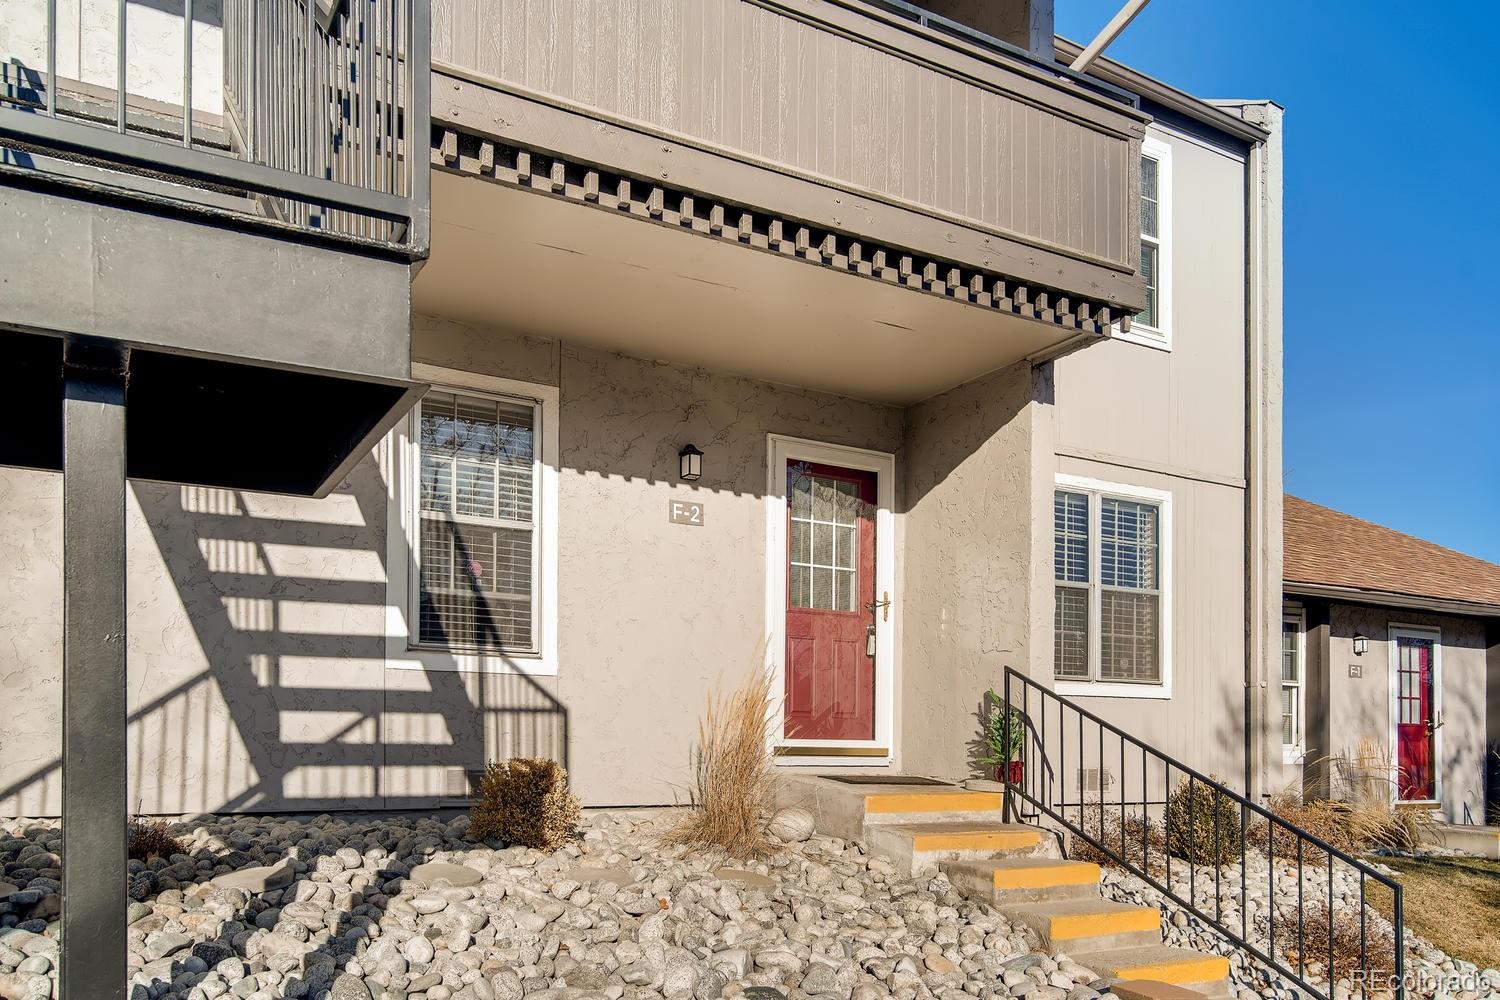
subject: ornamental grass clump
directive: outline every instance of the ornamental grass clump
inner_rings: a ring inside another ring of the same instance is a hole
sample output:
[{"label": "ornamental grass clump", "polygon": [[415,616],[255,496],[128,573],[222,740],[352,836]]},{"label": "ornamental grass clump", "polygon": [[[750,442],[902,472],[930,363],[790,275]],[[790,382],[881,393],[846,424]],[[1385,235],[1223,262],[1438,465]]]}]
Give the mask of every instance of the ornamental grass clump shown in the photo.
[{"label": "ornamental grass clump", "polygon": [[1220,866],[1237,862],[1241,859],[1240,806],[1236,800],[1202,782],[1183,778],[1168,796],[1164,826],[1168,851],[1174,856],[1196,864]]},{"label": "ornamental grass clump", "polygon": [[162,819],[153,820],[137,819],[129,823],[127,853],[129,858],[145,863],[155,856],[166,860],[176,854],[188,854],[188,849],[182,842],[171,834],[168,824]]},{"label": "ornamental grass clump", "polygon": [[580,821],[580,802],[569,792],[567,770],[548,758],[515,758],[502,762],[490,762],[481,778],[478,794],[470,812],[469,838],[477,840],[497,838],[509,844],[527,846],[546,851],[559,849],[575,835]]},{"label": "ornamental grass clump", "polygon": [[761,668],[731,693],[710,696],[694,750],[694,784],[690,794],[692,810],[663,840],[670,845],[688,845],[723,852],[732,857],[747,858],[769,854],[774,850],[761,818],[770,809],[775,779],[774,764],[770,753],[772,676]]}]

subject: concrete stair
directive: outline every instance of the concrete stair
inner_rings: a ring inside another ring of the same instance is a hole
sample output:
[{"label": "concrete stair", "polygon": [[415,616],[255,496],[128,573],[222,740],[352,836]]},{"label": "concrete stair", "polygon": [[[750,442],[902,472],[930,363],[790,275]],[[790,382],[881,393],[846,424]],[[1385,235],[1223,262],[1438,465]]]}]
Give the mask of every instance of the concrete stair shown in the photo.
[{"label": "concrete stair", "polygon": [[949,785],[898,786],[841,781],[807,774],[784,780],[777,804],[811,809],[817,831],[846,839],[862,839],[870,851],[889,857],[901,871],[916,875],[942,870],[961,894],[988,902],[1010,919],[1032,928],[1051,953],[1062,953],[1133,991],[1132,1000],[1170,1000],[1230,995],[1228,958],[1163,944],[1160,910],[1102,899],[1099,865],[1062,858],[1057,837],[1035,826],[1002,822],[1001,793],[965,789]]}]

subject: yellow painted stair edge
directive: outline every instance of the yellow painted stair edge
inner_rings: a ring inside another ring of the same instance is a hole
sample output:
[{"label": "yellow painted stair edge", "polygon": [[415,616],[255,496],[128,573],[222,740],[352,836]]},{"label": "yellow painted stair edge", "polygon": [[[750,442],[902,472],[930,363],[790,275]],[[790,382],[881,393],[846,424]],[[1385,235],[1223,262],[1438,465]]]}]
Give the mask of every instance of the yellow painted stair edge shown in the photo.
[{"label": "yellow painted stair edge", "polygon": [[913,850],[918,851],[965,850],[1013,850],[1034,847],[1042,841],[1042,835],[1038,830],[998,830],[958,831],[947,833],[930,833],[912,834]]},{"label": "yellow painted stair edge", "polygon": [[1022,867],[1018,868],[994,868],[993,873],[994,888],[1002,890],[1021,889],[1040,889],[1078,885],[1097,884],[1101,877],[1101,870],[1097,864],[1082,862],[1062,862],[1055,865]]},{"label": "yellow painted stair edge", "polygon": [[[1124,910],[1114,910],[1097,913],[1059,914],[1049,917],[1049,935],[1054,941],[1144,931],[1158,930],[1160,926],[1160,913],[1156,908],[1143,907]],[[1142,974],[1134,978],[1160,978]]]},{"label": "yellow painted stair edge", "polygon": [[1145,979],[1162,981],[1171,984],[1216,982],[1228,977],[1230,973],[1230,962],[1226,957],[1215,955],[1190,955],[1185,958],[1139,964],[1115,969],[1115,977],[1121,979]]},{"label": "yellow painted stair edge", "polygon": [[886,814],[924,814],[944,812],[966,812],[997,811],[1001,809],[1002,797],[998,792],[957,791],[922,794],[870,794],[865,796],[865,813]]}]

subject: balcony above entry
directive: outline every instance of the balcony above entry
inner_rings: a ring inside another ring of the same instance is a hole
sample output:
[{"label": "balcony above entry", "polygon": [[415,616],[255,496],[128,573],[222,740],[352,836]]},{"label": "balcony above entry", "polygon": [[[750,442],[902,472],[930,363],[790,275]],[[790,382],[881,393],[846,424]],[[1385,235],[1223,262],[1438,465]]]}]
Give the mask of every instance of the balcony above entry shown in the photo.
[{"label": "balcony above entry", "polygon": [[[1021,359],[1053,357],[1126,326],[1146,301],[1139,265],[1139,150],[1147,119],[1133,97],[981,34],[906,18],[896,6],[821,0],[675,0],[629,9],[559,0],[548,20],[514,0],[460,0],[438,0],[434,7],[433,258],[412,290],[418,311],[483,325],[513,325],[520,311],[530,332],[882,401],[912,402]],[[579,291],[624,286],[607,304]],[[476,44],[481,20],[494,44]]]}]

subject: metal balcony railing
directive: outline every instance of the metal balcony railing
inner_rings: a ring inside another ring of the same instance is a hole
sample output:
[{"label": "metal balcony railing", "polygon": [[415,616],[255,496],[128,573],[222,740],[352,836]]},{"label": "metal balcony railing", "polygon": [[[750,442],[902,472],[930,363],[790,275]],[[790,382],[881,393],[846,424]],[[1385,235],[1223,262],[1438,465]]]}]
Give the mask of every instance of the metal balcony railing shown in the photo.
[{"label": "metal balcony railing", "polygon": [[1004,769],[1007,814],[1034,819],[1044,817],[1069,832],[1075,845],[1141,879],[1232,945],[1277,972],[1314,1000],[1406,996],[1402,886],[1393,878],[1099,717],[1010,667],[1006,669],[1003,694],[997,698],[1007,724],[1020,728],[1020,766]]},{"label": "metal balcony railing", "polygon": [[[430,109],[429,0],[224,0],[223,5],[183,0],[179,10],[121,0],[107,6],[112,24],[83,23],[79,0],[21,0],[11,48],[0,71],[0,143],[9,149],[5,164],[92,180],[103,187],[190,203],[212,211],[254,218],[267,225],[380,244],[417,256],[426,253],[428,206],[426,155]],[[84,174],[78,163],[108,174]]]}]

